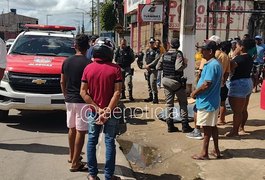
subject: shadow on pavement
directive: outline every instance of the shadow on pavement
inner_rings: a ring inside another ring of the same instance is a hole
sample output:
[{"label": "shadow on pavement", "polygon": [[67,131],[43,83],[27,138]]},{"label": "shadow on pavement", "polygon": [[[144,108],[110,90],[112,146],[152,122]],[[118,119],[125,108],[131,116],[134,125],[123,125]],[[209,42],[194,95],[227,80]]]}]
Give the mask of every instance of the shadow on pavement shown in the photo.
[{"label": "shadow on pavement", "polygon": [[250,139],[265,140],[265,135],[264,137],[265,131],[265,129],[256,130],[252,131],[246,131],[247,134],[243,135],[241,135],[233,137],[225,137],[224,135],[232,129],[232,127],[226,127],[224,128],[218,128],[219,130],[219,139],[221,139],[226,140],[224,139],[231,140],[237,140],[246,139]]},{"label": "shadow on pavement", "polygon": [[44,153],[49,154],[62,155],[69,154],[69,148],[65,147],[49,145],[33,143],[29,144],[10,144],[0,143],[0,149],[3,149],[13,151],[24,151],[30,153]]},{"label": "shadow on pavement", "polygon": [[227,149],[222,152],[226,158],[244,158],[261,159],[265,159],[265,149],[257,148],[253,148],[251,149]]},{"label": "shadow on pavement", "polygon": [[247,120],[246,125],[249,126],[265,126],[265,118],[264,120],[258,119],[249,119],[251,120]]},{"label": "shadow on pavement", "polygon": [[68,132],[68,130],[66,124],[66,115],[65,111],[23,111],[17,115],[9,115],[9,119],[4,122],[8,127],[21,130],[33,132],[39,132],[56,133],[60,133],[64,134]]},{"label": "shadow on pavement", "polygon": [[[181,180],[182,177],[179,175],[167,174],[163,174],[159,176],[157,175],[141,173],[142,172],[133,172],[133,174],[131,169],[124,166],[116,165],[116,168],[115,175],[119,176],[123,176],[128,178],[134,178],[138,180]],[[98,166],[99,170],[99,173],[103,174],[104,173],[103,168],[104,170],[104,166],[103,164],[99,164]]]},{"label": "shadow on pavement", "polygon": [[152,122],[156,120],[152,119],[147,119],[133,118],[128,118],[126,119],[127,123],[128,123],[132,125],[146,125],[149,123],[147,122]]},{"label": "shadow on pavement", "polygon": [[163,174],[159,176],[150,174],[138,173],[140,172],[135,172],[134,174],[137,180],[180,180],[183,178],[179,175],[167,174]]}]

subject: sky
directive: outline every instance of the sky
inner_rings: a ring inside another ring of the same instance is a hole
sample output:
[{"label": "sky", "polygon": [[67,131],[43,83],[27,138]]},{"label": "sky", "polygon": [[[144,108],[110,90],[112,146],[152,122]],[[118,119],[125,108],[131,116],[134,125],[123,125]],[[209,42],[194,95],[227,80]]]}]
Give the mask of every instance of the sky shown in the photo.
[{"label": "sky", "polygon": [[[82,16],[84,12],[84,26],[86,31],[91,31],[91,24],[90,17],[87,13],[91,10],[91,0],[0,0],[1,13],[8,13],[8,8],[10,9],[12,8],[17,10],[17,14],[27,16],[33,17],[39,19],[39,24],[46,24],[48,18],[48,24],[53,25],[65,25],[78,27],[78,25],[82,26],[83,20]],[[79,7],[81,9],[75,9]],[[96,0],[94,0],[95,4]]]}]

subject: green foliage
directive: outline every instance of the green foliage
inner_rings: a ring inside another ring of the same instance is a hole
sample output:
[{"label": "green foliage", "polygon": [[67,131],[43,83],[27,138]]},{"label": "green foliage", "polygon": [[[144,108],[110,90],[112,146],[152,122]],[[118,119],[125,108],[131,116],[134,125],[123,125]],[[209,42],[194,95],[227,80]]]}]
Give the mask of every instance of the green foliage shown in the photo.
[{"label": "green foliage", "polygon": [[103,3],[102,2],[100,13],[100,19],[101,29],[103,30],[110,31],[114,30],[114,28],[117,22],[115,15],[115,12],[113,2],[112,0],[108,0],[107,2]]}]

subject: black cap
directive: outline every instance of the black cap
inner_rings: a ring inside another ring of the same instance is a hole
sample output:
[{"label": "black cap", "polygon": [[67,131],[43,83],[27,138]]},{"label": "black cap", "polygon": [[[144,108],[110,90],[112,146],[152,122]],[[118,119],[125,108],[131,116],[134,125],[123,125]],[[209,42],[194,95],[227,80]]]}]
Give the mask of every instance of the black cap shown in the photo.
[{"label": "black cap", "polygon": [[177,38],[172,38],[170,44],[172,48],[179,48],[180,44],[179,39]]},{"label": "black cap", "polygon": [[155,40],[152,36],[149,41],[149,43],[155,43]]},{"label": "black cap", "polygon": [[216,42],[212,41],[205,41],[205,42],[202,46],[198,46],[198,47],[203,49],[216,51],[218,48]]}]

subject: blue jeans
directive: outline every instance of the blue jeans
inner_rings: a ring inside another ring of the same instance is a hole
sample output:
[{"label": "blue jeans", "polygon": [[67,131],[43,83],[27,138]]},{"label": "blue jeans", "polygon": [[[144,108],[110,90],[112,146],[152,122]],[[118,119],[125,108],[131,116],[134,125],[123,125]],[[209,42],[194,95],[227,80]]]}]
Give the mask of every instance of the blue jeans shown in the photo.
[{"label": "blue jeans", "polygon": [[106,156],[105,169],[105,178],[106,180],[110,180],[114,173],[115,168],[116,148],[115,144],[116,130],[118,126],[119,121],[117,119],[113,118],[108,119],[108,121],[103,125],[99,125],[95,124],[95,118],[91,116],[88,119],[89,126],[88,131],[88,137],[87,152],[88,166],[89,174],[93,176],[97,176],[98,172],[97,164],[96,151],[96,145],[98,144],[98,140],[101,129],[104,128],[103,131],[105,135],[105,141],[106,151],[105,158]]}]

